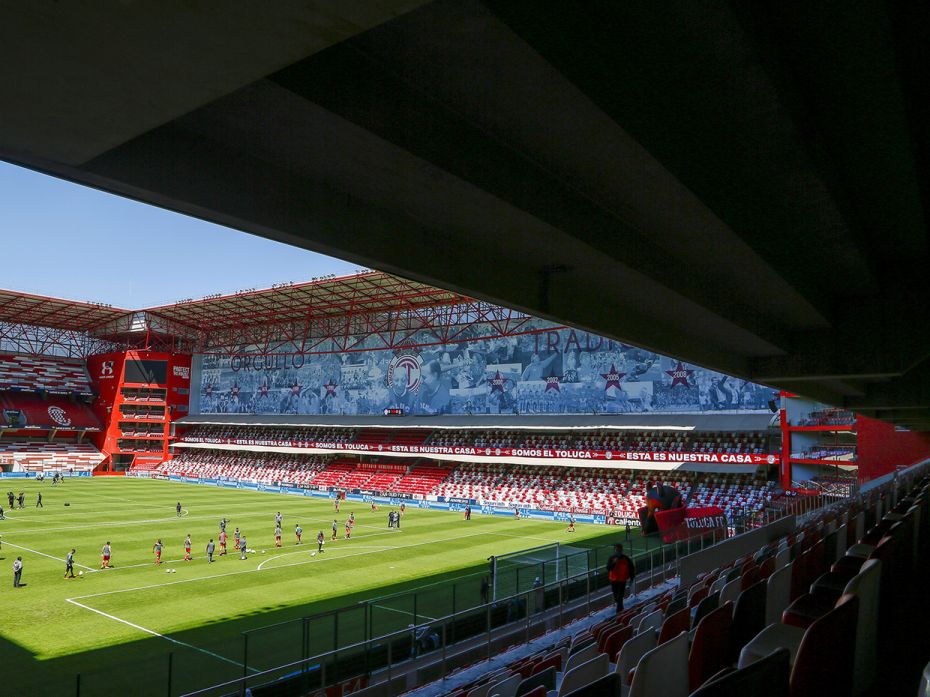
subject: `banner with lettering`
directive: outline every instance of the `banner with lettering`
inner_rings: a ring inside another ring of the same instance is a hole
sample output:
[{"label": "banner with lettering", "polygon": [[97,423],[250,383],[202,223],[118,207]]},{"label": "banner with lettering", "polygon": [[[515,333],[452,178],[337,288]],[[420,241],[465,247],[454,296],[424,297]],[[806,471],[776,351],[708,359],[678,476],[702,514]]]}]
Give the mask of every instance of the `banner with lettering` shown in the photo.
[{"label": "banner with lettering", "polygon": [[419,445],[402,445],[343,442],[274,440],[183,436],[181,442],[218,445],[256,446],[265,448],[280,447],[313,450],[341,451],[376,455],[387,453],[418,455],[431,455],[558,459],[576,459],[602,461],[678,462],[718,464],[770,465],[778,461],[774,453],[758,454],[659,452],[571,449],[528,448]]},{"label": "banner with lettering", "polygon": [[667,543],[709,533],[716,529],[725,531],[728,523],[724,512],[721,508],[714,506],[705,506],[701,507],[682,507],[654,512],[658,529],[663,541]]}]

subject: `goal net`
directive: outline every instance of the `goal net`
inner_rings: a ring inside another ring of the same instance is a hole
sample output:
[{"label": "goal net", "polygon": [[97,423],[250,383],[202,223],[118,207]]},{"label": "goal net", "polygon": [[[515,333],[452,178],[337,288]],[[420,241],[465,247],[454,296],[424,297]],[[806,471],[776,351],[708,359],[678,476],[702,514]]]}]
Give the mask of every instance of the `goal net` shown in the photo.
[{"label": "goal net", "polygon": [[534,588],[567,579],[589,572],[589,555],[587,549],[555,543],[516,552],[493,556],[489,559],[491,579],[492,600],[496,601],[529,591]]}]

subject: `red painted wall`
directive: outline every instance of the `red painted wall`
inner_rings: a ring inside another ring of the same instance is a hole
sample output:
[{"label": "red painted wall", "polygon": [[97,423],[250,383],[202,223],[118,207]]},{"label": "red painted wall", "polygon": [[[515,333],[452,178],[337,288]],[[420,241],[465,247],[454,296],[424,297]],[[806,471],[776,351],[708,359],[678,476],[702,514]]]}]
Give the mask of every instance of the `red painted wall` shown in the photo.
[{"label": "red painted wall", "polygon": [[116,453],[129,453],[133,451],[119,449],[118,444],[122,434],[119,427],[120,415],[120,405],[124,403],[120,388],[131,383],[125,382],[124,368],[126,359],[151,360],[167,360],[167,381],[162,384],[144,385],[150,387],[158,387],[166,390],[164,427],[162,431],[165,439],[165,447],[162,453],[138,452],[135,456],[135,463],[144,460],[157,463],[169,456],[167,437],[173,420],[186,416],[190,398],[190,381],[192,357],[188,355],[163,353],[150,351],[130,351],[90,356],[87,361],[88,372],[98,396],[93,406],[104,428],[103,432],[91,435],[93,442],[107,457],[103,467],[109,470],[110,456]]},{"label": "red painted wall", "polygon": [[930,457],[930,433],[923,432],[899,431],[891,424],[858,415],[857,420],[857,441],[860,482],[866,482],[894,471],[897,466],[905,466]]}]

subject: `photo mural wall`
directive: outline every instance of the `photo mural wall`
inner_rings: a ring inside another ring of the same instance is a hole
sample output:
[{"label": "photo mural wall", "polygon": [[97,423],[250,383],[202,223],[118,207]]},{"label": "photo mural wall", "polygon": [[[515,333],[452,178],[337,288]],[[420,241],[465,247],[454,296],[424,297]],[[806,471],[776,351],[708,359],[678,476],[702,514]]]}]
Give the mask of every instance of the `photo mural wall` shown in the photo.
[{"label": "photo mural wall", "polygon": [[311,414],[382,415],[388,410],[409,415],[457,415],[512,414],[517,415],[673,412],[702,412],[719,410],[766,411],[774,390],[582,331],[560,327],[543,320],[530,320],[517,336],[501,336],[489,325],[478,324],[467,327],[451,343],[437,343],[436,336],[428,330],[409,338],[405,349],[381,349],[382,338],[367,337],[347,353],[319,346],[316,353],[244,353],[231,356],[201,356],[199,413]]}]

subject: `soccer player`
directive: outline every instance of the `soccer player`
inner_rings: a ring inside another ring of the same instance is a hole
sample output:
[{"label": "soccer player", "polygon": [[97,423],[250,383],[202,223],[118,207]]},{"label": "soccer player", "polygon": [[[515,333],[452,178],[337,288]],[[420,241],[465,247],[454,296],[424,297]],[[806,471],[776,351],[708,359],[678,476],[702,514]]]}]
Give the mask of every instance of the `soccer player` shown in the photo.
[{"label": "soccer player", "polygon": [[223,556],[227,554],[227,535],[225,531],[222,531],[219,536],[220,551],[219,556]]},{"label": "soccer player", "polygon": [[42,502],[42,496],[41,492],[37,492],[37,497],[36,508],[40,508],[40,507],[44,508],[44,506]]},{"label": "soccer player", "polygon": [[518,521],[519,521],[520,517],[520,513],[519,509],[515,507],[514,512],[514,519]]},{"label": "soccer player", "polygon": [[219,528],[221,532],[225,531],[228,520],[224,518],[220,520],[219,527]]},{"label": "soccer player", "polygon": [[213,556],[215,549],[215,545],[213,539],[211,538],[208,543],[205,550],[208,558],[208,563],[213,563],[214,559],[213,560]]},{"label": "soccer player", "polygon": [[282,546],[281,541],[282,531],[280,525],[276,525],[274,534],[275,536],[275,547],[279,548]]},{"label": "soccer player", "polygon": [[400,514],[403,515],[405,514],[405,503],[402,502],[400,505]]},{"label": "soccer player", "polygon": [[354,512],[351,512],[350,515],[349,519],[349,523],[353,526],[354,526],[355,522]]},{"label": "soccer player", "polygon": [[338,496],[337,497],[334,501],[334,509],[335,513],[339,513],[340,504],[340,500]]},{"label": "soccer player", "polygon": [[181,503],[179,500],[176,505],[176,513],[177,517],[181,517],[182,508]]},{"label": "soccer player", "polygon": [[102,548],[102,560],[101,569],[110,568],[111,546],[108,540]]},{"label": "soccer player", "polygon": [[184,561],[190,561],[192,557],[191,556],[191,537],[189,533],[185,539],[184,543],[185,553]]},{"label": "soccer player", "polygon": [[155,561],[156,565],[160,565],[161,561],[162,543],[160,539],[157,539],[155,544],[153,546],[153,550],[155,554]]},{"label": "soccer player", "polygon": [[332,523],[332,540],[335,541],[337,537],[337,533],[338,527],[337,521],[334,519]]},{"label": "soccer player", "polygon": [[318,552],[321,553],[323,552],[323,547],[325,540],[323,532],[320,530],[317,536]]},{"label": "soccer player", "polygon": [[246,536],[242,533],[240,540],[240,544],[239,548],[240,552],[240,560],[247,560],[247,541]]},{"label": "soccer player", "polygon": [[24,492],[20,492],[18,499],[19,509],[24,509],[25,494]]},{"label": "soccer player", "polygon": [[277,513],[275,517],[275,523],[277,527],[281,526],[283,521],[283,517],[279,510]]},{"label": "soccer player", "polygon": [[296,544],[301,544],[301,541],[302,529],[298,523],[295,528]]},{"label": "soccer player", "polygon": [[377,508],[377,504],[373,501],[371,503],[371,511],[372,513],[376,512]]},{"label": "soccer player", "polygon": [[569,520],[569,525],[567,531],[568,532],[575,532],[575,519],[573,515],[570,515]]},{"label": "soccer player", "polygon": [[347,519],[345,523],[345,539],[350,539],[351,533],[351,524],[349,520]]},{"label": "soccer player", "polygon": [[75,549],[72,549],[66,556],[66,568],[64,578],[75,578],[74,574],[73,569]]},{"label": "soccer player", "polygon": [[239,528],[237,527],[234,532],[234,549],[239,551],[240,547],[240,540],[241,534]]}]

